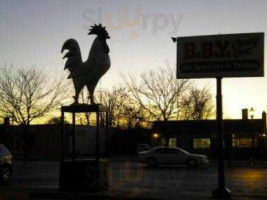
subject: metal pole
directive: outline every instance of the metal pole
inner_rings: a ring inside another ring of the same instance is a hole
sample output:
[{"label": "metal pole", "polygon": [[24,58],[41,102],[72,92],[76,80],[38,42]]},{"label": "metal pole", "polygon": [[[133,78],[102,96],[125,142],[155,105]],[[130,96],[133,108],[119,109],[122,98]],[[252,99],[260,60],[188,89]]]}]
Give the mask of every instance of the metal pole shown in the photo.
[{"label": "metal pole", "polygon": [[97,115],[96,118],[96,169],[97,175],[96,173],[97,177],[97,181],[99,181],[99,124],[100,126],[99,121],[99,110],[97,110],[96,115]]},{"label": "metal pole", "polygon": [[65,161],[64,160],[64,112],[62,108],[61,109],[61,162]]},{"label": "metal pole", "polygon": [[72,160],[75,160],[76,144],[75,131],[75,112],[73,112],[72,115]]},{"label": "metal pole", "polygon": [[61,157],[60,159],[61,163],[60,161],[59,176],[59,187],[61,190],[63,181],[62,175],[63,165],[65,152],[64,154],[64,112],[62,106],[61,108],[61,123],[60,121],[61,125],[61,152],[60,157]]},{"label": "metal pole", "polygon": [[225,181],[224,164],[223,151],[224,147],[223,140],[223,128],[222,109],[222,101],[221,82],[221,78],[217,78],[217,109],[216,113],[217,119],[217,129],[218,147],[218,174],[219,188],[224,188],[225,186]]},{"label": "metal pole", "polygon": [[254,116],[251,117],[252,121],[251,120],[252,124],[252,153],[251,158],[252,164],[251,162],[252,166],[255,166],[256,163],[255,162],[256,157],[255,159],[256,155],[255,146],[255,138],[254,127],[254,123],[253,119],[254,121]]},{"label": "metal pole", "polygon": [[221,76],[216,78],[217,84],[217,91],[216,102],[217,110],[216,108],[217,128],[217,146],[218,170],[218,188],[212,192],[212,198],[222,199],[223,198],[230,198],[231,194],[231,193],[229,189],[225,187],[225,176],[224,167],[223,148],[223,127],[222,108],[223,107],[222,100],[222,86],[221,82],[222,80]]},{"label": "metal pole", "polygon": [[99,127],[100,125],[99,120],[100,114],[99,116],[99,111],[97,111],[96,114],[97,114],[96,119],[97,124],[96,125],[96,158],[99,159]]},{"label": "metal pole", "polygon": [[105,122],[106,128],[106,155],[108,158],[109,154],[109,140],[108,135],[109,121],[109,114],[110,113],[106,112],[106,124]]}]

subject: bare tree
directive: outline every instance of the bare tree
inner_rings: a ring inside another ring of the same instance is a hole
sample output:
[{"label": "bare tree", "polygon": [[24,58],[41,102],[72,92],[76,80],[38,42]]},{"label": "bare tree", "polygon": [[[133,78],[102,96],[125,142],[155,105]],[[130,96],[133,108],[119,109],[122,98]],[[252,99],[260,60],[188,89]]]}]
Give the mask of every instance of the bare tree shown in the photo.
[{"label": "bare tree", "polygon": [[177,103],[182,94],[183,94],[191,83],[189,80],[181,79],[177,80],[175,76],[175,71],[169,67],[164,68],[160,68],[155,71],[151,71],[147,73],[142,73],[139,79],[130,75],[126,78],[124,77],[125,82],[130,92],[130,96],[132,100],[140,106],[146,114],[148,119],[150,120],[167,121],[171,119],[175,119],[175,117],[178,113]]},{"label": "bare tree", "polygon": [[110,91],[98,91],[96,97],[97,101],[106,106],[109,107],[110,117],[110,124],[119,128],[121,127],[125,127],[127,123],[129,125],[131,117],[134,115],[135,109],[135,108],[132,102],[130,101],[128,92],[126,88],[122,86],[118,86],[120,87],[115,87]]},{"label": "bare tree", "polygon": [[114,87],[111,92],[106,93],[106,98],[99,99],[104,105],[109,106],[110,116],[110,123],[113,127],[114,126],[120,127],[120,122],[126,109],[127,109],[127,98],[128,96],[126,91],[125,88],[121,87],[117,88]]},{"label": "bare tree", "polygon": [[[46,121],[48,122],[46,122],[47,124],[56,125],[54,124],[60,125],[61,123],[61,117],[54,117],[56,116],[53,117]],[[66,117],[64,117],[64,124],[70,124],[66,119]]]},{"label": "bare tree", "polygon": [[211,118],[214,114],[214,104],[212,99],[212,95],[207,87],[202,88],[200,89],[195,86],[193,86],[189,88],[188,93],[181,98],[181,101],[180,106],[181,104],[180,115],[181,119],[185,119],[186,120],[191,119],[196,120],[207,119]]},{"label": "bare tree", "polygon": [[[113,87],[111,91],[104,90],[100,90],[96,91],[95,96],[95,98],[96,102],[101,104],[109,108],[109,122],[111,126],[119,128],[127,128],[132,127],[137,123],[139,122],[141,118],[139,114],[139,110],[137,106],[133,104],[129,97],[129,93],[125,87],[123,86],[119,86],[117,87]],[[86,120],[81,120],[87,122],[82,124],[88,124],[89,121],[90,125],[94,119],[93,115],[92,118],[90,113],[87,113],[88,118],[86,117],[85,116]],[[82,102],[89,103],[89,102],[85,100],[87,99],[82,97]]]},{"label": "bare tree", "polygon": [[[148,122],[149,121],[155,121],[155,120],[167,122],[167,121],[172,119],[176,119],[178,113],[179,107],[177,106],[181,96],[186,90],[191,83],[191,81],[183,79],[176,80],[175,72],[169,65],[165,68],[160,68],[156,70],[141,74],[139,78],[134,77],[130,75],[126,78],[124,77],[125,82],[130,92],[130,97],[133,102],[138,105]],[[167,127],[167,123],[164,123],[163,131],[166,140],[165,145],[168,146],[169,132],[169,128]]]},{"label": "bare tree", "polygon": [[[115,87],[110,91],[100,89],[95,92],[95,102],[99,103],[109,108],[110,121],[110,125],[119,127],[121,126],[120,122],[125,120],[122,119],[126,116],[125,115],[126,111],[129,110],[130,105],[128,101],[127,93],[125,88],[121,87],[115,88]],[[86,113],[84,117],[84,115],[79,115],[80,117],[80,122],[83,124],[90,125],[94,123],[95,121],[95,116],[92,115],[92,113]],[[84,104],[89,104],[90,102],[87,97],[87,91],[82,91],[81,100]]]},{"label": "bare tree", "polygon": [[[23,127],[24,137],[27,137],[28,130],[30,123],[34,120],[42,117],[49,112],[57,108],[61,103],[64,92],[64,87],[62,82],[50,79],[44,72],[31,68],[30,69],[22,68],[4,67],[0,67],[0,110],[3,114],[12,118],[14,122]],[[27,139],[24,140],[25,148],[27,148]],[[27,150],[24,148],[25,158],[27,157]]]}]

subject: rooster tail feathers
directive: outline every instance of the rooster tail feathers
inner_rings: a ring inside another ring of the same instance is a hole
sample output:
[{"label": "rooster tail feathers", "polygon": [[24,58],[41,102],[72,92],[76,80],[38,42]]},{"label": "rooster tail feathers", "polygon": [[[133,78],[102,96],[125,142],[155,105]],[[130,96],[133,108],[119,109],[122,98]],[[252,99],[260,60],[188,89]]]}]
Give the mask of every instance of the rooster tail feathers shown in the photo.
[{"label": "rooster tail feathers", "polygon": [[64,55],[63,59],[66,58],[67,58],[64,69],[69,69],[75,67],[80,67],[82,65],[82,61],[80,49],[79,45],[77,41],[73,39],[68,39],[63,45],[61,51],[62,54],[64,51],[65,50],[70,50]]}]

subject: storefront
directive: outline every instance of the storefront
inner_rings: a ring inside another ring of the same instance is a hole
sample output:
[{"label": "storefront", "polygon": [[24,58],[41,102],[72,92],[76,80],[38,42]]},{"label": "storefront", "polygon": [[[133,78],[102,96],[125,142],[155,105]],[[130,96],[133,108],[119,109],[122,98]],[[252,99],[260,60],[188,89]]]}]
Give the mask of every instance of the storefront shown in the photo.
[{"label": "storefront", "polygon": [[[153,126],[153,131],[158,132],[158,139],[160,143],[159,145],[165,145],[167,140],[169,146],[175,146],[180,147],[192,153],[202,153],[214,158],[216,154],[216,148],[217,144],[216,139],[216,120],[190,120],[182,121],[184,120],[178,121],[170,121],[164,122],[160,121],[156,121]],[[253,152],[258,158],[266,156],[267,152],[266,145],[266,120],[265,113],[263,113],[263,119],[231,119],[223,121],[224,133],[224,139],[225,153],[227,154],[231,153],[234,158],[247,158]],[[162,127],[168,127],[168,133],[164,133]]]}]

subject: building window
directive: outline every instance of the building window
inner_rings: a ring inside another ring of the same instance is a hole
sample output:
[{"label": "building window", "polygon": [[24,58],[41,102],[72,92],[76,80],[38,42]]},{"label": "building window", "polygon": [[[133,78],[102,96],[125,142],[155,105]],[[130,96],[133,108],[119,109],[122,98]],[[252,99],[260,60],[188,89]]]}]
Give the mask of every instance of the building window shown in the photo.
[{"label": "building window", "polygon": [[205,149],[210,148],[210,138],[193,138],[193,148],[196,149]]},{"label": "building window", "polygon": [[177,147],[177,139],[175,138],[170,138],[169,141],[169,147]]},{"label": "building window", "polygon": [[161,146],[165,146],[166,142],[165,138],[161,138],[160,143]]},{"label": "building window", "polygon": [[[233,146],[237,148],[252,148],[252,138],[237,138],[233,139]],[[254,147],[258,146],[257,145],[257,140],[255,137],[254,142]]]}]

